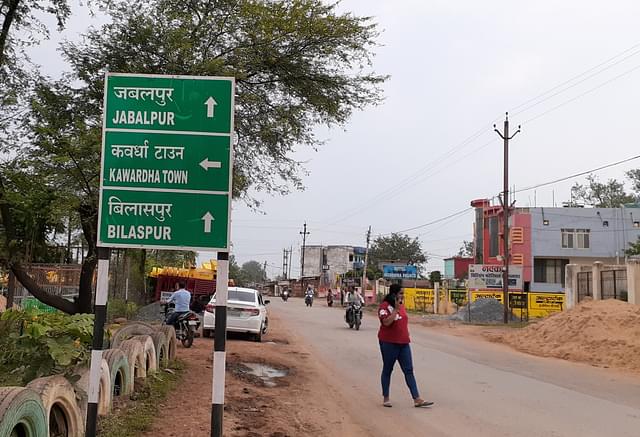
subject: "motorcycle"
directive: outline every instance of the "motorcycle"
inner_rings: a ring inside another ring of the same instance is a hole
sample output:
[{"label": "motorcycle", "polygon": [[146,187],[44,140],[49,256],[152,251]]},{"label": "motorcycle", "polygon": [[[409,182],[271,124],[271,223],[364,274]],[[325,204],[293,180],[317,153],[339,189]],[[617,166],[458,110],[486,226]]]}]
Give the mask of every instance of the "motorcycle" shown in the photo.
[{"label": "motorcycle", "polygon": [[289,293],[288,291],[284,291],[281,296],[282,300],[286,302],[287,301],[289,297]]},{"label": "motorcycle", "polygon": [[330,307],[332,307],[333,303],[333,295],[330,291],[327,295],[327,305]]},{"label": "motorcycle", "polygon": [[[197,314],[193,311],[189,311],[184,313],[178,317],[174,324],[176,335],[176,339],[180,341],[185,348],[190,348],[192,345],[197,332],[200,326],[200,320]],[[174,309],[173,305],[165,305],[165,323],[169,316],[174,313]]]},{"label": "motorcycle", "polygon": [[358,330],[360,329],[362,318],[362,305],[358,302],[356,303],[350,303],[346,311],[345,318],[346,323],[348,324],[351,330],[355,325],[355,329]]},{"label": "motorcycle", "polygon": [[309,295],[308,294],[305,298],[305,302],[306,306],[311,307],[313,303],[313,296]]}]

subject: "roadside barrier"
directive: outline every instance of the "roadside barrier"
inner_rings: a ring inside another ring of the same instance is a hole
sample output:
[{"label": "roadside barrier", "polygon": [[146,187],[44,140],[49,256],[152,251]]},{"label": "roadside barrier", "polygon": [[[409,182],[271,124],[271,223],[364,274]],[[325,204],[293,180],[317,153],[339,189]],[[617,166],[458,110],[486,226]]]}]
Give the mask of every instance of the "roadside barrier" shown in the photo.
[{"label": "roadside barrier", "polygon": [[[166,336],[163,332],[159,331],[151,335],[155,347],[156,353],[156,359],[158,370],[167,365],[169,361],[168,350],[169,345],[168,340]],[[175,336],[174,339],[175,342]]]},{"label": "roadside barrier", "polygon": [[133,375],[126,355],[119,349],[108,349],[103,352],[103,358],[108,364],[110,370],[112,398],[130,394],[133,386]]},{"label": "roadside barrier", "polygon": [[131,389],[133,391],[133,381],[136,378],[146,378],[146,361],[143,346],[139,341],[132,339],[124,341],[119,347],[126,355],[130,366],[132,377],[133,375]]},{"label": "roadside barrier", "polygon": [[149,375],[156,372],[158,367],[157,364],[157,359],[155,347],[152,338],[148,335],[142,335],[138,336],[135,336],[131,339],[138,341],[143,346],[143,350],[145,359],[144,363],[145,367],[145,375]]},{"label": "roadside barrier", "polygon": [[160,331],[164,333],[167,338],[168,342],[167,352],[169,360],[174,360],[176,356],[177,344],[175,329],[173,326],[164,325],[160,327]]},{"label": "roadside barrier", "polygon": [[8,436],[17,435],[23,437],[40,437],[47,436],[47,424],[48,420],[41,400],[37,393],[27,388],[17,387],[0,388],[0,436]]},{"label": "roadside barrier", "polygon": [[47,420],[47,435],[52,436],[63,435],[66,437],[84,437],[84,417],[76,399],[76,394],[72,385],[63,375],[55,375],[36,379],[28,384],[27,388],[38,394],[42,402]]}]

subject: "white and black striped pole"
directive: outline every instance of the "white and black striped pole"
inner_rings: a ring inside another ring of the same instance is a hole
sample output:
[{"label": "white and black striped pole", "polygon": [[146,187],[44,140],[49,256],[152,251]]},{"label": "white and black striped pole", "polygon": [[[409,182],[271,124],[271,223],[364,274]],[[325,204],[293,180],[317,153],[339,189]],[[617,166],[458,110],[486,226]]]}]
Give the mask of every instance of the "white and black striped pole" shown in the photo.
[{"label": "white and black striped pole", "polygon": [[228,283],[229,279],[229,252],[218,252],[217,257],[216,295],[215,312],[215,330],[213,360],[212,408],[211,415],[211,437],[221,437],[223,434],[223,420],[226,364],[226,338],[227,316]]},{"label": "white and black striped pole", "polygon": [[110,250],[109,248],[98,248],[98,265],[97,282],[95,300],[93,339],[91,358],[89,387],[85,437],[96,437],[98,403],[104,332],[107,310],[108,286],[108,281]]}]

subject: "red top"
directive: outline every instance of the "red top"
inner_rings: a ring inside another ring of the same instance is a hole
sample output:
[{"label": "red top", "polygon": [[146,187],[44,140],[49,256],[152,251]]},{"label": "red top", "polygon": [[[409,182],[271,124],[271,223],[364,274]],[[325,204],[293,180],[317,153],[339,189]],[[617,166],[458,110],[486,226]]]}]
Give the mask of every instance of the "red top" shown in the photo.
[{"label": "red top", "polygon": [[[384,302],[379,306],[378,313],[381,322],[378,337],[380,341],[399,344],[406,344],[410,343],[410,339],[408,327],[408,317],[405,307],[401,303],[395,310],[388,302]],[[394,312],[397,314],[396,319],[391,325],[387,326],[382,323],[382,319]]]}]

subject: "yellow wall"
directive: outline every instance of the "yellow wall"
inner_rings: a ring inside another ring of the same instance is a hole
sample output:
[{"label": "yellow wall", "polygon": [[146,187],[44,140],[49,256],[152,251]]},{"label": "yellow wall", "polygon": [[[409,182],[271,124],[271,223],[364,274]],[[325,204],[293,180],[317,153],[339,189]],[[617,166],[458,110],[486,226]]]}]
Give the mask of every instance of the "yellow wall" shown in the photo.
[{"label": "yellow wall", "polygon": [[[529,317],[544,317],[563,310],[565,294],[559,293],[536,292],[528,292],[528,307]],[[405,298],[405,307],[410,310],[424,311],[429,312],[433,312],[434,293],[434,289],[412,288],[404,288]],[[472,301],[483,298],[494,298],[502,303],[502,292],[490,291],[472,291]],[[440,289],[440,300],[444,302],[448,294],[448,290]],[[513,312],[516,317],[521,317],[521,310],[517,309],[513,309]]]}]

